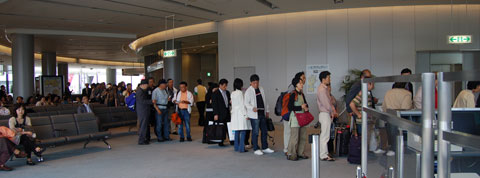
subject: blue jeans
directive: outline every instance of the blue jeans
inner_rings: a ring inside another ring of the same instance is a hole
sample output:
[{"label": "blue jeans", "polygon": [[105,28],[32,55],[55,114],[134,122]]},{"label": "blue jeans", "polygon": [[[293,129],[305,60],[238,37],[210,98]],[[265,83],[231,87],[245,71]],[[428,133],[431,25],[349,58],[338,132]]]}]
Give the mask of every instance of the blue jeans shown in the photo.
[{"label": "blue jeans", "polygon": [[169,128],[170,124],[167,115],[168,117],[168,110],[166,109],[160,109],[161,113],[162,114],[158,114],[158,112],[155,112],[156,120],[156,131],[158,135],[158,138],[156,138],[160,140],[165,139],[169,139]]},{"label": "blue jeans", "polygon": [[240,152],[245,152],[245,146],[244,141],[245,143],[246,130],[236,130],[234,131],[235,133],[234,146],[234,150]]},{"label": "blue jeans", "polygon": [[179,132],[180,138],[184,138],[183,127],[184,124],[186,128],[186,132],[187,138],[191,138],[190,131],[190,112],[189,114],[188,110],[179,110],[179,115],[182,121],[182,124],[179,125]]},{"label": "blue jeans", "polygon": [[251,141],[253,146],[254,151],[258,150],[259,149],[258,142],[259,131],[261,131],[261,138],[262,150],[266,149],[268,148],[267,135],[268,134],[266,122],[266,118],[264,117],[260,117],[257,119],[250,119],[252,127],[252,137]]}]

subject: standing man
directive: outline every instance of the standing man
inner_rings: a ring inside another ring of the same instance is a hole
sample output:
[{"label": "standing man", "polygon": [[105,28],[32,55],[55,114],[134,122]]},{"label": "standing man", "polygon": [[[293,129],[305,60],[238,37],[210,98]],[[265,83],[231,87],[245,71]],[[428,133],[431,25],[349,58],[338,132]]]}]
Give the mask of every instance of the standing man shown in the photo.
[{"label": "standing man", "polygon": [[183,123],[179,125],[179,128],[180,142],[184,142],[183,126],[184,124],[186,129],[187,141],[192,141],[192,139],[190,133],[190,120],[191,106],[193,105],[194,101],[192,93],[187,90],[187,83],[185,82],[181,82],[179,86],[180,86],[180,91],[176,93],[173,99],[174,103],[178,106],[178,112],[180,117]]},{"label": "standing man", "polygon": [[169,98],[168,99],[168,107],[167,105],[168,110],[168,114],[167,116],[170,123],[170,132],[175,135],[179,134],[176,131],[176,127],[175,123],[171,121],[171,115],[175,112],[176,108],[176,107],[172,100],[174,96],[178,91],[173,85],[174,85],[174,81],[172,79],[168,79],[167,82],[167,86],[166,90],[168,94]]},{"label": "standing man", "polygon": [[330,85],[330,78],[331,73],[327,71],[324,71],[319,74],[319,78],[322,83],[318,86],[317,93],[317,104],[319,111],[319,121],[321,125],[320,144],[320,159],[327,161],[335,161],[328,153],[328,146],[327,144],[330,138],[330,132],[331,124],[333,120],[337,114],[335,109],[332,104],[332,99],[329,92],[328,85]]},{"label": "standing man", "polygon": [[204,126],[205,122],[206,124],[204,113],[205,115],[205,98],[207,91],[206,87],[202,85],[202,80],[198,78],[197,83],[198,85],[194,88],[194,92],[196,104],[199,114],[198,126]]},{"label": "standing man", "polygon": [[[267,125],[266,119],[269,118],[269,108],[268,104],[265,99],[265,93],[263,88],[259,86],[259,75],[253,74],[250,78],[251,84],[250,82],[250,87],[246,90],[245,95],[245,106],[247,110],[247,115],[251,122],[252,130],[252,136],[251,140],[253,147],[255,155],[262,155],[265,153],[273,153],[274,151],[268,147],[268,143],[267,138],[268,134]],[[258,145],[258,137],[261,130],[261,139],[262,149],[261,151]]]},{"label": "standing man", "polygon": [[88,82],[87,84],[86,82],[85,87],[86,88],[82,89],[82,96],[90,96],[91,94],[92,89],[90,88]]},{"label": "standing man", "polygon": [[467,89],[461,91],[456,98],[454,104],[453,103],[453,108],[475,108],[476,104],[475,99],[475,93],[480,92],[480,82],[478,81],[469,81],[467,84]]},{"label": "standing man", "polygon": [[167,82],[163,79],[161,79],[158,84],[160,85],[153,91],[152,96],[152,100],[156,113],[155,112],[156,120],[156,131],[158,134],[157,140],[160,142],[167,140],[167,141],[171,140],[169,136],[169,128],[170,122],[169,124],[167,116],[168,112],[167,108],[168,100],[168,95],[166,91],[166,84]]},{"label": "standing man", "polygon": [[[409,82],[405,84],[405,89],[409,91],[410,91],[411,94],[412,92],[412,100],[413,98],[413,84],[410,82]],[[412,71],[408,68],[404,68],[406,69],[402,69],[401,74],[402,75],[411,75],[412,73]],[[392,86],[392,89],[396,87],[393,86],[395,86],[395,82]]]},{"label": "standing man", "polygon": [[214,118],[214,122],[223,123],[225,127],[222,140],[219,144],[220,147],[224,146],[223,141],[226,137],[225,138],[225,134],[227,134],[227,127],[226,129],[227,122],[230,122],[231,118],[230,111],[231,107],[231,103],[230,93],[227,89],[228,84],[228,80],[222,78],[219,82],[219,90],[215,91],[212,97],[212,103]]},{"label": "standing man", "polygon": [[138,130],[139,135],[138,144],[141,145],[148,145],[150,141],[150,132],[149,121],[152,102],[151,99],[148,94],[148,81],[144,79],[140,81],[140,86],[137,88],[136,93],[136,109],[139,125],[139,132]]},{"label": "standing man", "polygon": [[0,98],[5,97],[6,99],[7,95],[6,88],[4,85],[1,85],[0,88]]},{"label": "standing man", "polygon": [[[150,116],[149,120],[150,126],[152,126],[154,128],[154,132],[158,139],[159,137],[159,133],[157,133],[156,126],[156,111],[152,104],[150,112]],[[150,100],[152,97],[153,90],[157,87],[154,86],[154,79],[151,77],[149,77],[148,80],[148,89],[147,89]]]}]

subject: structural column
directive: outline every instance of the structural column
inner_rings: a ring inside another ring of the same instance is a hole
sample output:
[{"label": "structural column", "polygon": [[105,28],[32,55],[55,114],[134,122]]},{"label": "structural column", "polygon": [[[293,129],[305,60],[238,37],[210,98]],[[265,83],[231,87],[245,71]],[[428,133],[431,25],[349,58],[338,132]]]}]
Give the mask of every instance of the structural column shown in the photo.
[{"label": "structural column", "polygon": [[64,82],[64,87],[68,86],[67,85],[68,79],[68,63],[65,63],[61,62],[63,63],[58,63],[58,76],[63,76]]},{"label": "structural column", "polygon": [[106,81],[107,83],[116,84],[116,69],[108,68],[106,70]]},{"label": "structural column", "polygon": [[42,52],[42,75],[56,75],[56,53],[54,52]]},{"label": "structural column", "polygon": [[[174,81],[174,86],[178,86],[182,79],[182,53],[180,49],[181,47],[181,43],[175,41],[175,45],[176,46],[172,47],[172,40],[168,40],[170,41],[167,41],[167,50],[173,49],[173,48],[177,49],[176,54],[177,54],[175,57],[163,58],[164,64],[164,75],[163,75],[165,79],[173,79]],[[189,84],[192,85],[193,87],[193,84]]]},{"label": "structural column", "polygon": [[27,98],[34,94],[34,36],[29,34],[14,34],[12,39],[12,62],[13,84],[13,91],[14,97],[21,96]]}]

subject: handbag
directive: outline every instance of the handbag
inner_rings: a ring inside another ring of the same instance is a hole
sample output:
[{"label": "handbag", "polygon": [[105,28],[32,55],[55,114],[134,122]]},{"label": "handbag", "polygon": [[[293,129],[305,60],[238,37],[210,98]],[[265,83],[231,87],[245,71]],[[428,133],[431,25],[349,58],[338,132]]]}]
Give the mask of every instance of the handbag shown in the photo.
[{"label": "handbag", "polygon": [[275,129],[273,122],[274,121],[270,118],[267,118],[266,120],[267,126],[267,130],[270,131],[274,131]]},{"label": "handbag", "polygon": [[173,113],[171,116],[171,120],[175,125],[179,125],[182,124],[182,121],[178,113]]},{"label": "handbag", "polygon": [[210,142],[214,142],[218,143],[223,142],[223,141],[225,138],[225,126],[223,123],[213,122],[209,122],[209,126],[207,128],[207,134],[206,132],[207,140]]},{"label": "handbag", "polygon": [[302,127],[307,125],[311,123],[314,119],[313,115],[311,113],[307,112],[301,113],[296,113],[295,111],[295,115],[297,119],[299,126]]}]

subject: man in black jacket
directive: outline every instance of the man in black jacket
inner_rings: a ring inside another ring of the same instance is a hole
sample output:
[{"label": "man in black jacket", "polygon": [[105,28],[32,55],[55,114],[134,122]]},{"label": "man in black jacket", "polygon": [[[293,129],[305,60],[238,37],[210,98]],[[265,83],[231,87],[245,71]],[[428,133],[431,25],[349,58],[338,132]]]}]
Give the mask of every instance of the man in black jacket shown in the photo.
[{"label": "man in black jacket", "polygon": [[82,96],[85,96],[90,97],[91,95],[92,88],[90,88],[88,82],[87,84],[86,82],[85,87],[86,88],[82,89]]},{"label": "man in black jacket", "polygon": [[152,102],[151,97],[149,97],[148,92],[148,81],[146,80],[141,80],[140,86],[136,88],[136,111],[138,119],[139,125],[139,129],[138,133],[139,135],[138,144],[141,145],[145,145],[149,144],[150,138],[150,129],[149,125],[150,111],[153,103]]},{"label": "man in black jacket", "polygon": [[226,79],[221,79],[219,82],[219,90],[218,90],[213,93],[212,100],[212,104],[214,117],[214,121],[216,122],[223,123],[225,129],[224,130],[224,135],[223,133],[224,138],[222,138],[222,142],[219,143],[219,146],[224,146],[223,141],[225,139],[225,135],[227,132],[226,125],[228,121],[229,123],[231,118],[230,115],[231,103],[230,92],[227,90],[228,82]]}]

